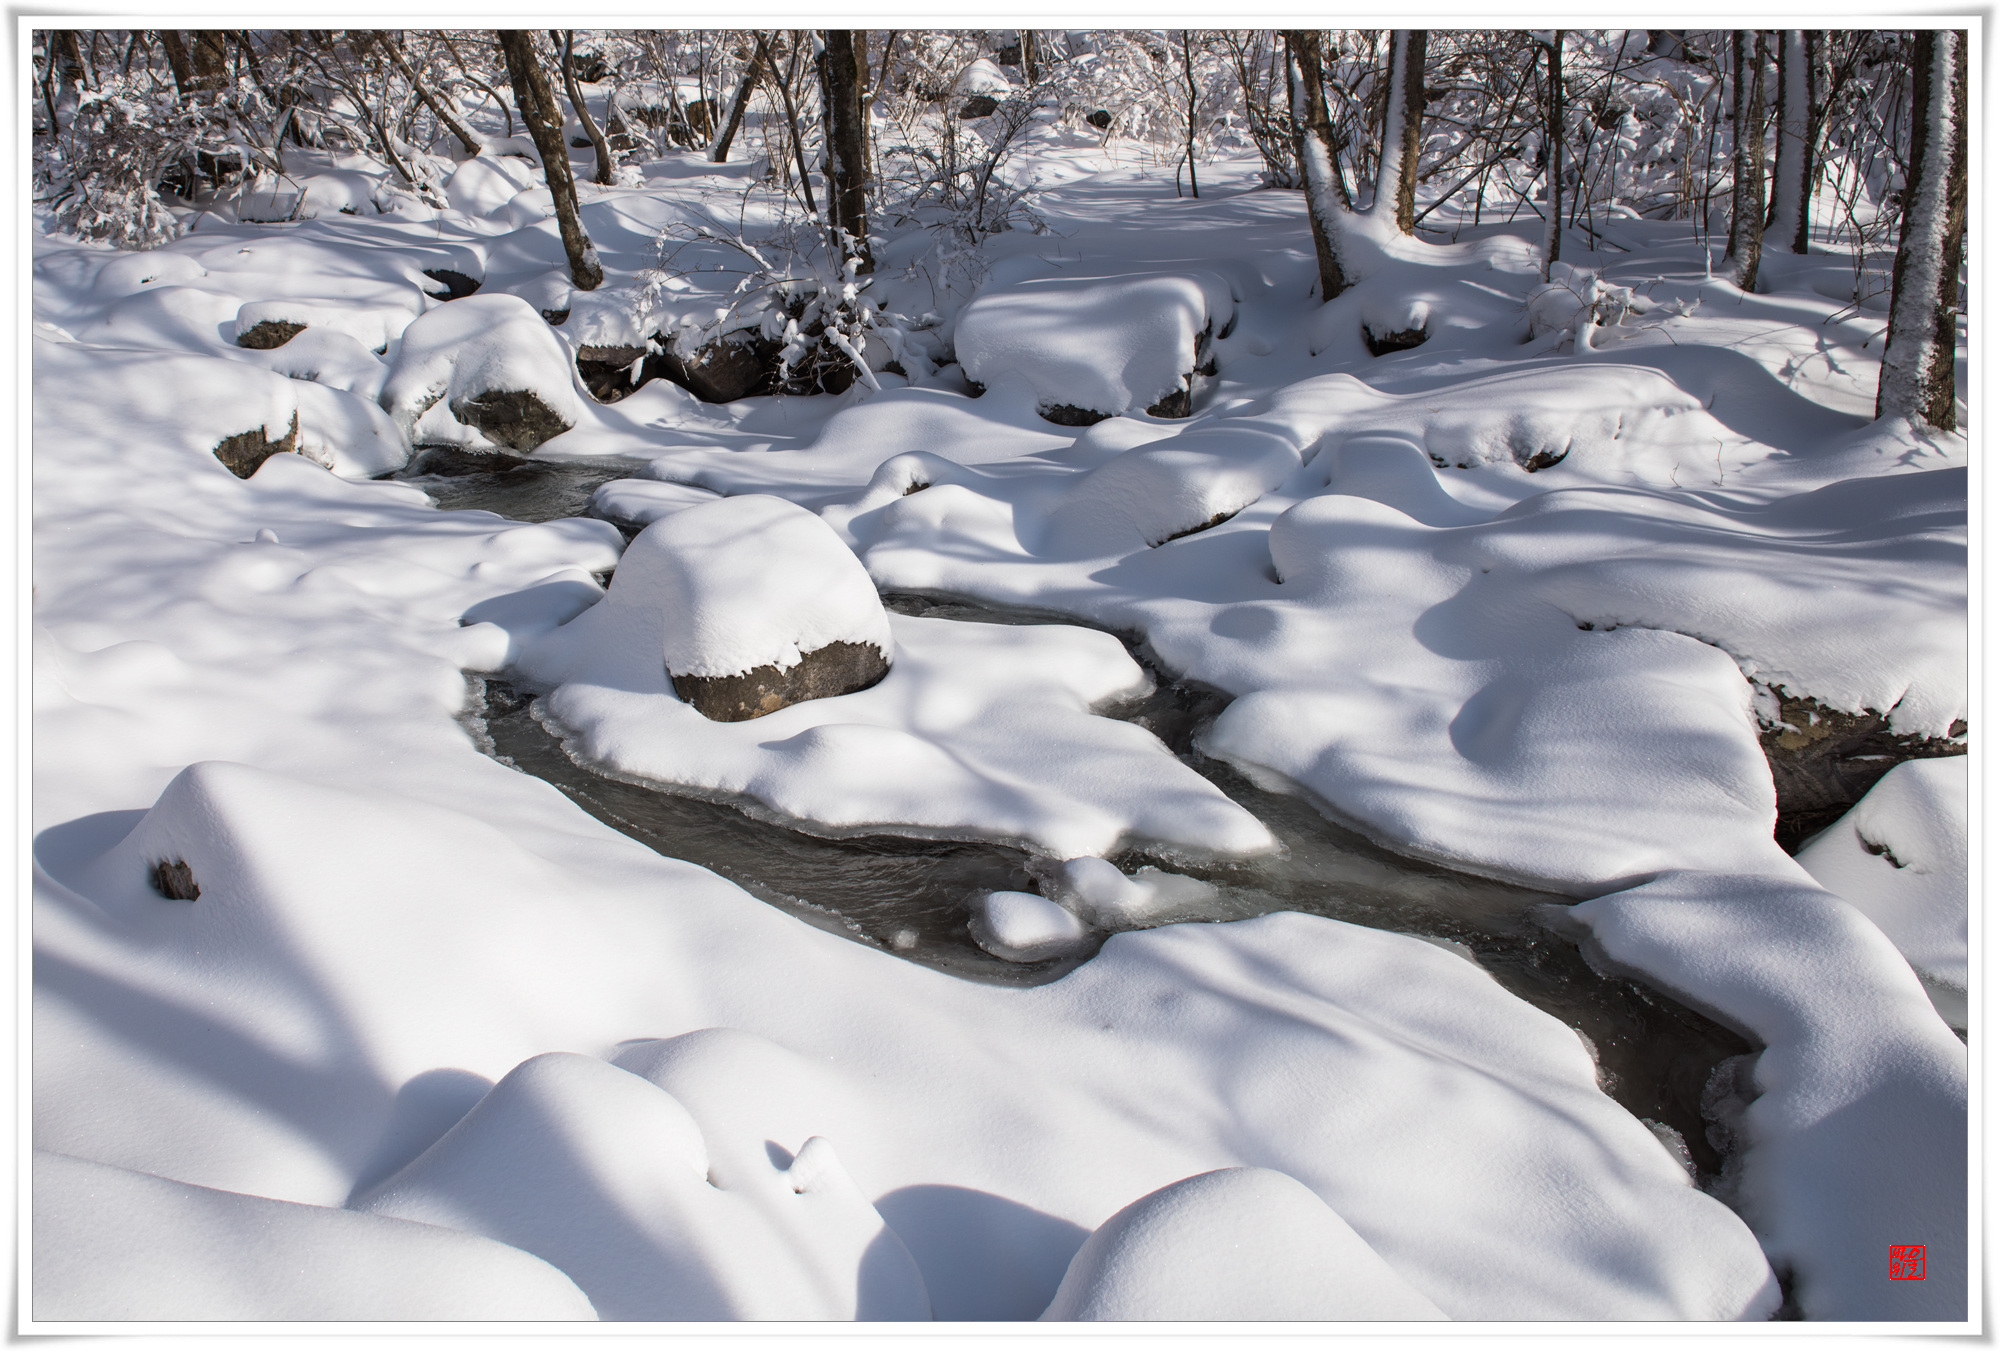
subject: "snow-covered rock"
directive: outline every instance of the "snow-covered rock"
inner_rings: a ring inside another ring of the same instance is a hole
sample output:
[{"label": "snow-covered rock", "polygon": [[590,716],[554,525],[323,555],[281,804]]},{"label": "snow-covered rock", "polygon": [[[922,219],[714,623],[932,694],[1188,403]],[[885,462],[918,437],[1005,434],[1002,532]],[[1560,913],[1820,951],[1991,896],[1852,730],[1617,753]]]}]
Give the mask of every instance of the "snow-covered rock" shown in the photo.
[{"label": "snow-covered rock", "polygon": [[[1822,885],[1873,919],[1926,981],[1956,993],[1955,1005],[1947,1011],[1963,1027],[1965,992],[1968,986],[1969,829],[1967,757],[1912,759],[1893,767],[1850,811],[1800,849],[1797,861]],[[1933,991],[1934,1002],[1948,992]]]},{"label": "snow-covered rock", "polygon": [[32,1317],[52,1321],[249,1321],[590,1320],[597,1316],[589,1301],[565,1274],[529,1253],[465,1231],[203,1187],[37,1149],[33,1156]]},{"label": "snow-covered rock", "polygon": [[1282,435],[1261,428],[1220,426],[1197,429],[1177,437],[1131,448],[1078,478],[1048,512],[1040,545],[1042,552],[1060,557],[1093,556],[1159,545],[1218,523],[1261,498],[1299,466],[1298,447]]},{"label": "snow-covered rock", "polygon": [[1216,897],[1217,889],[1208,883],[1146,865],[1129,876],[1103,858],[1087,857],[1068,860],[1054,879],[1058,899],[1092,927],[1113,931],[1169,922],[1174,916],[1196,912]]},{"label": "snow-covered rock", "polygon": [[497,153],[495,146],[489,144],[483,153],[462,162],[445,183],[447,198],[453,210],[474,216],[487,216],[503,207],[521,192],[534,184],[536,177],[533,167],[519,156]]},{"label": "snow-covered rock", "polygon": [[235,325],[236,344],[246,348],[280,347],[293,339],[286,331],[323,329],[347,335],[369,350],[380,353],[417,318],[420,301],[414,296],[407,308],[356,303],[351,300],[288,298],[247,302],[238,308]]},{"label": "snow-covered rock", "polygon": [[414,443],[426,441],[425,428],[447,409],[451,417],[484,433],[493,442],[527,452],[574,426],[584,415],[584,401],[576,390],[568,355],[544,319],[526,302],[510,294],[475,295],[432,309],[407,327],[381,396],[381,402]]},{"label": "snow-covered rock", "polygon": [[1010,381],[1025,384],[1045,410],[1077,410],[1102,417],[1143,410],[1187,389],[1201,335],[1225,330],[1234,314],[1229,283],[1212,273],[1115,278],[1034,277],[1009,285],[988,285],[959,315],[955,331],[956,353],[967,376],[991,388]]},{"label": "snow-covered rock", "polygon": [[667,516],[694,506],[715,502],[719,496],[712,491],[687,484],[647,479],[618,479],[603,484],[593,494],[590,506],[591,514],[625,526],[643,528]]},{"label": "snow-covered rock", "polygon": [[1078,917],[1054,902],[1034,893],[1004,890],[986,893],[975,900],[970,932],[985,951],[1010,962],[1031,962],[1080,951],[1089,941],[1088,931]]},{"label": "snow-covered rock", "polygon": [[1233,1168],[1192,1176],[1134,1201],[1098,1227],[1073,1258],[1043,1321],[1373,1321],[1444,1320],[1446,1314],[1405,1280],[1317,1195],[1293,1178],[1267,1168]]}]

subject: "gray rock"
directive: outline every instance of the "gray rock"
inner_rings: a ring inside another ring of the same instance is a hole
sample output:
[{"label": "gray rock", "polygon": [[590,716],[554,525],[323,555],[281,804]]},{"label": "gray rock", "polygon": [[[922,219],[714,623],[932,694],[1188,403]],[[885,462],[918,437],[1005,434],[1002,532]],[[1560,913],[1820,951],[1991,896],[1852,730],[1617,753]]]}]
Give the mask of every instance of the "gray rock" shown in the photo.
[{"label": "gray rock", "polygon": [[767,664],[736,675],[717,677],[686,676],[668,671],[675,693],[710,720],[735,722],[757,718],[802,701],[857,692],[873,686],[887,674],[890,664],[881,650],[872,644],[837,641],[805,654],[799,662],[785,671]]},{"label": "gray rock", "polygon": [[1869,709],[1857,714],[1832,709],[1813,699],[1773,690],[1780,703],[1779,724],[1760,727],[1760,742],[1771,769],[1778,807],[1776,838],[1789,852],[1845,813],[1895,765],[1906,760],[1966,754],[1966,726],[1962,721],[1953,725],[1947,738],[1936,738],[1896,733],[1889,728],[1887,715]]},{"label": "gray rock", "polygon": [[279,320],[263,320],[236,338],[237,346],[248,349],[267,350],[281,347],[306,328],[306,324]]},{"label": "gray rock", "polygon": [[296,452],[299,442],[299,418],[294,412],[287,435],[277,441],[271,441],[262,426],[224,438],[214,447],[213,452],[217,459],[240,478],[249,479],[267,458],[275,454]]},{"label": "gray rock", "polygon": [[529,452],[548,440],[569,430],[571,425],[531,392],[523,390],[487,391],[452,402],[449,406],[452,415],[461,422],[477,429],[490,439],[515,450]]}]

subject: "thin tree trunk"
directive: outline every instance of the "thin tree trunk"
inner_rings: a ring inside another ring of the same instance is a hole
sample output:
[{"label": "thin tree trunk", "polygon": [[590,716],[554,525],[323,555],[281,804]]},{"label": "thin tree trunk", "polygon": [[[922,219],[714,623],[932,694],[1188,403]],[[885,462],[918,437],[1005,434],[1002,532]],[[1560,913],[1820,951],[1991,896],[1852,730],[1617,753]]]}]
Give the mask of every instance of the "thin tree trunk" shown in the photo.
[{"label": "thin tree trunk", "polygon": [[1812,72],[1818,57],[1817,33],[1809,30],[1785,30],[1779,37],[1780,66],[1777,150],[1766,242],[1798,254],[1809,253],[1809,227],[1814,178],[1814,148],[1816,128]]},{"label": "thin tree trunk", "polygon": [[533,45],[532,34],[525,30],[498,30],[498,36],[508,67],[517,105],[540,155],[556,211],[559,228],[575,286],[581,290],[595,290],[603,281],[602,267],[581,222],[575,185],[562,132],[562,119]]},{"label": "thin tree trunk", "polygon": [[406,59],[393,35],[385,32],[377,32],[376,39],[391,61],[404,76],[417,96],[461,143],[468,155],[478,155],[483,145],[461,119],[449,110],[441,99],[436,97]]},{"label": "thin tree trunk", "polygon": [[869,178],[865,110],[861,94],[867,78],[862,65],[866,30],[823,30],[824,51],[821,75],[829,205],[832,223],[848,237],[842,244],[849,256],[858,258],[860,273],[872,273],[875,267],[868,239],[868,209]]},{"label": "thin tree trunk", "polygon": [[1414,194],[1421,141],[1421,126],[1425,100],[1423,81],[1427,40],[1427,30],[1395,30],[1391,35],[1389,79],[1386,94],[1382,155],[1379,163],[1375,196],[1370,209],[1372,214],[1386,214],[1385,207],[1393,210],[1398,230],[1406,234],[1414,232],[1415,218]]},{"label": "thin tree trunk", "polygon": [[742,122],[749,101],[765,62],[765,47],[760,37],[734,97],[728,118],[709,153],[710,162],[725,163],[732,142]]},{"label": "thin tree trunk", "polygon": [[1181,51],[1184,75],[1188,96],[1186,123],[1185,155],[1188,166],[1191,195],[1198,200],[1199,194],[1196,172],[1196,150],[1198,101],[1199,95],[1192,68],[1191,35],[1188,29],[1181,30]]},{"label": "thin tree trunk", "polygon": [[596,166],[595,183],[608,186],[613,183],[613,157],[606,138],[589,113],[572,64],[574,30],[565,30],[561,58],[566,90],[570,102],[596,153]]},{"label": "thin tree trunk", "polygon": [[1765,196],[1764,129],[1765,114],[1764,85],[1765,48],[1762,30],[1736,30],[1732,35],[1732,66],[1734,85],[1734,152],[1732,158],[1732,209],[1725,268],[1728,279],[1742,291],[1755,289],[1766,209]]},{"label": "thin tree trunk", "polygon": [[1552,280],[1553,267],[1560,257],[1564,203],[1564,135],[1565,113],[1562,61],[1564,31],[1557,28],[1546,48],[1547,72],[1545,98],[1544,149],[1547,214],[1545,218],[1542,281]]},{"label": "thin tree trunk", "polygon": [[1888,333],[1878,387],[1877,416],[1901,416],[1948,431],[1955,429],[1955,376],[1958,276],[1967,223],[1967,33],[1962,30],[1917,30],[1913,56],[1909,171],[1900,241],[1895,261]]},{"label": "thin tree trunk", "polygon": [[1322,302],[1333,300],[1351,285],[1340,256],[1340,228],[1345,213],[1337,200],[1339,187],[1333,160],[1333,135],[1320,74],[1322,62],[1319,32],[1307,30],[1287,30],[1284,34],[1287,49],[1292,117],[1297,136],[1296,149],[1301,169],[1318,264]]},{"label": "thin tree trunk", "polygon": [[224,30],[196,30],[188,53],[192,59],[193,78],[188,88],[209,91],[219,91],[231,84],[228,66],[229,37]]},{"label": "thin tree trunk", "polygon": [[810,175],[804,156],[800,124],[791,89],[791,81],[797,70],[798,48],[796,42],[791,55],[790,68],[781,76],[760,32],[757,38],[758,47],[771,82],[777,91],[786,120],[802,194],[808,213],[818,215],[818,207],[810,182]]}]

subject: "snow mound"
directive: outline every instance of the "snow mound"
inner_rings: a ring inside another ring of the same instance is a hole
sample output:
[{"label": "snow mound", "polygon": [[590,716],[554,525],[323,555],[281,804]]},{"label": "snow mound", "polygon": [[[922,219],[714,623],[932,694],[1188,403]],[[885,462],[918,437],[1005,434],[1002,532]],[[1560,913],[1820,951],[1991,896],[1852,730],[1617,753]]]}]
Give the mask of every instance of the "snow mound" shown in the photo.
[{"label": "snow mound", "polygon": [[959,363],[970,378],[991,387],[1006,381],[1025,383],[1044,407],[1066,406],[1111,416],[1146,408],[1187,385],[1201,334],[1227,329],[1234,311],[1228,281],[1212,273],[1106,279],[1042,277],[982,290],[958,316],[954,340]]},{"label": "snow mound", "polygon": [[[438,306],[408,325],[380,399],[383,405],[415,444],[431,439],[424,432],[437,422],[440,403],[461,423],[480,416],[478,400],[523,392],[541,405],[548,415],[537,435],[557,424],[573,426],[585,417],[586,405],[577,391],[568,355],[546,321],[525,301],[507,294],[478,294]],[[521,437],[506,442],[518,449],[531,449],[540,442]]]},{"label": "snow mound", "polygon": [[1959,1019],[1964,1018],[1963,993],[1968,987],[1969,826],[1967,757],[1909,760],[1890,769],[1849,812],[1807,844],[1798,854],[1798,863],[1821,884],[1873,919],[1922,976],[1960,993]]},{"label": "snow mound", "polygon": [[33,1156],[32,1314],[37,1320],[258,1321],[589,1320],[597,1317],[588,1300],[565,1274],[526,1252],[468,1233],[390,1218],[211,1189],[37,1149]]},{"label": "snow mound", "polygon": [[712,491],[687,484],[646,479],[619,479],[602,484],[593,495],[589,509],[592,515],[623,524],[643,528],[667,516],[690,507],[715,502],[719,496]]},{"label": "snow mound", "polygon": [[1196,913],[1216,897],[1216,888],[1197,879],[1163,871],[1148,864],[1129,877],[1105,859],[1088,857],[1068,860],[1055,879],[1057,899],[1093,927],[1112,931],[1145,927],[1167,922],[1173,917]]},{"label": "snow mound", "polygon": [[550,1052],[530,1059],[509,1073],[435,1145],[355,1203],[358,1209],[487,1235],[535,1254],[571,1275],[603,1319],[793,1319],[928,1318],[928,1300],[915,1266],[820,1136],[807,1140],[786,1168],[772,1164],[726,1188],[711,1180],[703,1130],[675,1098],[640,1076],[588,1056]]},{"label": "snow mound", "polygon": [[393,339],[398,338],[417,316],[419,302],[414,296],[408,308],[356,303],[350,300],[290,298],[247,302],[236,310],[235,336],[239,342],[261,324],[294,324],[309,330],[328,330],[344,334],[372,352],[381,353]]},{"label": "snow mound", "polygon": [[1016,891],[995,891],[984,894],[974,902],[971,931],[979,946],[1000,959],[1015,962],[1030,962],[1077,952],[1088,943],[1088,932],[1078,917],[1054,902],[1033,893]]},{"label": "snow mound", "polygon": [[677,676],[722,677],[768,665],[787,671],[809,654],[836,642],[873,646],[888,660],[896,651],[882,603],[859,560],[820,517],[780,497],[749,495],[708,501],[667,515],[646,529],[627,548],[612,586],[621,604],[653,605],[664,614],[663,640],[666,668]]},{"label": "snow mound", "polygon": [[400,427],[374,402],[356,394],[317,383],[301,382],[294,387],[300,430],[298,453],[347,479],[364,480],[402,468],[411,453]]},{"label": "snow mound", "polygon": [[532,166],[519,157],[495,153],[490,144],[484,153],[463,161],[445,183],[447,200],[454,211],[473,216],[488,216],[508,204],[516,195],[535,184],[536,176]]},{"label": "snow mound", "polygon": [[577,757],[654,781],[752,798],[789,817],[844,829],[880,827],[1019,841],[1058,858],[1109,853],[1126,838],[1156,841],[1203,853],[1255,854],[1275,845],[1269,831],[1142,728],[1090,712],[1099,703],[1145,692],[1150,679],[1110,634],[1074,627],[997,625],[889,615],[897,661],[877,685],[848,695],[800,702],[747,723],[711,722],[675,696],[660,658],[670,617],[649,536],[710,507],[677,514],[648,529],[625,554],[605,600],[525,650],[519,668],[532,680],[556,686],[544,706],[575,738],[566,744]]},{"label": "snow mound", "polygon": [[1231,1168],[1190,1177],[1134,1201],[1100,1226],[1072,1259],[1056,1297],[1042,1317],[1046,1321],[1367,1321],[1444,1320],[1444,1312],[1409,1284],[1311,1190],[1286,1174],[1265,1168]]},{"label": "snow mound", "polygon": [[1202,427],[1164,441],[1134,447],[1079,478],[1049,511],[1039,551],[1060,556],[1095,556],[1156,545],[1220,522],[1245,508],[1283,481],[1300,464],[1297,446],[1281,434],[1252,426]]}]

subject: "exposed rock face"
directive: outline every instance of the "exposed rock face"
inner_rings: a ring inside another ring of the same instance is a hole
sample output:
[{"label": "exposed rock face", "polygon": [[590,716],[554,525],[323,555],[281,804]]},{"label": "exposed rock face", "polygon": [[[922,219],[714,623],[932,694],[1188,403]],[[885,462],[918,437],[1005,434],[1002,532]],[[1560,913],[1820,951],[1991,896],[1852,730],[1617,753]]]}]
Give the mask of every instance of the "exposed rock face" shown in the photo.
[{"label": "exposed rock face", "polygon": [[992,96],[981,94],[969,97],[959,110],[959,118],[967,120],[977,120],[991,115],[998,109],[998,103]]},{"label": "exposed rock face", "polygon": [[578,348],[576,362],[580,377],[593,397],[603,403],[615,402],[634,391],[649,375],[642,366],[638,381],[633,380],[632,365],[648,356],[648,348],[644,346],[606,346],[586,345]]},{"label": "exposed rock face", "polygon": [[1412,349],[1424,343],[1429,336],[1427,326],[1399,330],[1378,332],[1372,327],[1364,323],[1362,333],[1364,344],[1372,356],[1380,357],[1396,351]]},{"label": "exposed rock face", "polygon": [[1148,414],[1156,417],[1178,419],[1191,417],[1192,409],[1191,372],[1182,388],[1170,393],[1146,409]]},{"label": "exposed rock face", "polygon": [[215,446],[213,452],[218,460],[240,478],[249,479],[270,455],[297,451],[300,435],[298,415],[294,412],[287,434],[278,441],[270,441],[263,426],[227,437]]},{"label": "exposed rock face", "polygon": [[[726,403],[740,398],[776,392],[780,344],[753,331],[746,330],[722,335],[701,346],[690,355],[684,355],[673,345],[656,358],[658,374],[692,391],[698,398],[711,403]],[[648,377],[646,371],[641,371],[641,384]]]},{"label": "exposed rock face", "polygon": [[836,696],[864,690],[879,682],[888,672],[890,664],[880,649],[872,644],[835,641],[803,655],[799,663],[785,670],[766,664],[738,675],[715,677],[686,676],[670,673],[674,692],[708,718],[717,721],[741,721],[759,717],[804,700]]},{"label": "exposed rock face", "polygon": [[446,288],[443,298],[447,300],[457,300],[476,293],[482,285],[481,281],[454,270],[440,268],[422,270],[424,275],[441,284]]},{"label": "exposed rock face", "polygon": [[1098,109],[1088,113],[1085,119],[1087,124],[1100,130],[1107,130],[1112,124],[1112,114],[1107,109]]},{"label": "exposed rock face", "polygon": [[1854,714],[1831,709],[1810,698],[1773,691],[1780,702],[1780,724],[1760,728],[1760,740],[1772,772],[1778,807],[1777,841],[1789,851],[1845,813],[1895,765],[1905,760],[1966,754],[1964,722],[1955,723],[1947,739],[1898,734],[1889,729],[1886,715],[1872,711]]},{"label": "exposed rock face", "polygon": [[154,863],[150,877],[151,883],[159,894],[170,900],[193,901],[199,898],[200,890],[194,879],[191,867],[185,861],[178,859],[168,860],[162,859]]},{"label": "exposed rock face", "polygon": [[307,328],[306,324],[279,320],[263,320],[239,335],[236,340],[238,346],[248,349],[267,350],[281,347]]},{"label": "exposed rock face", "polygon": [[482,391],[481,393],[449,403],[450,411],[459,421],[475,428],[492,440],[516,450],[528,452],[573,426],[532,392],[521,390]]}]

